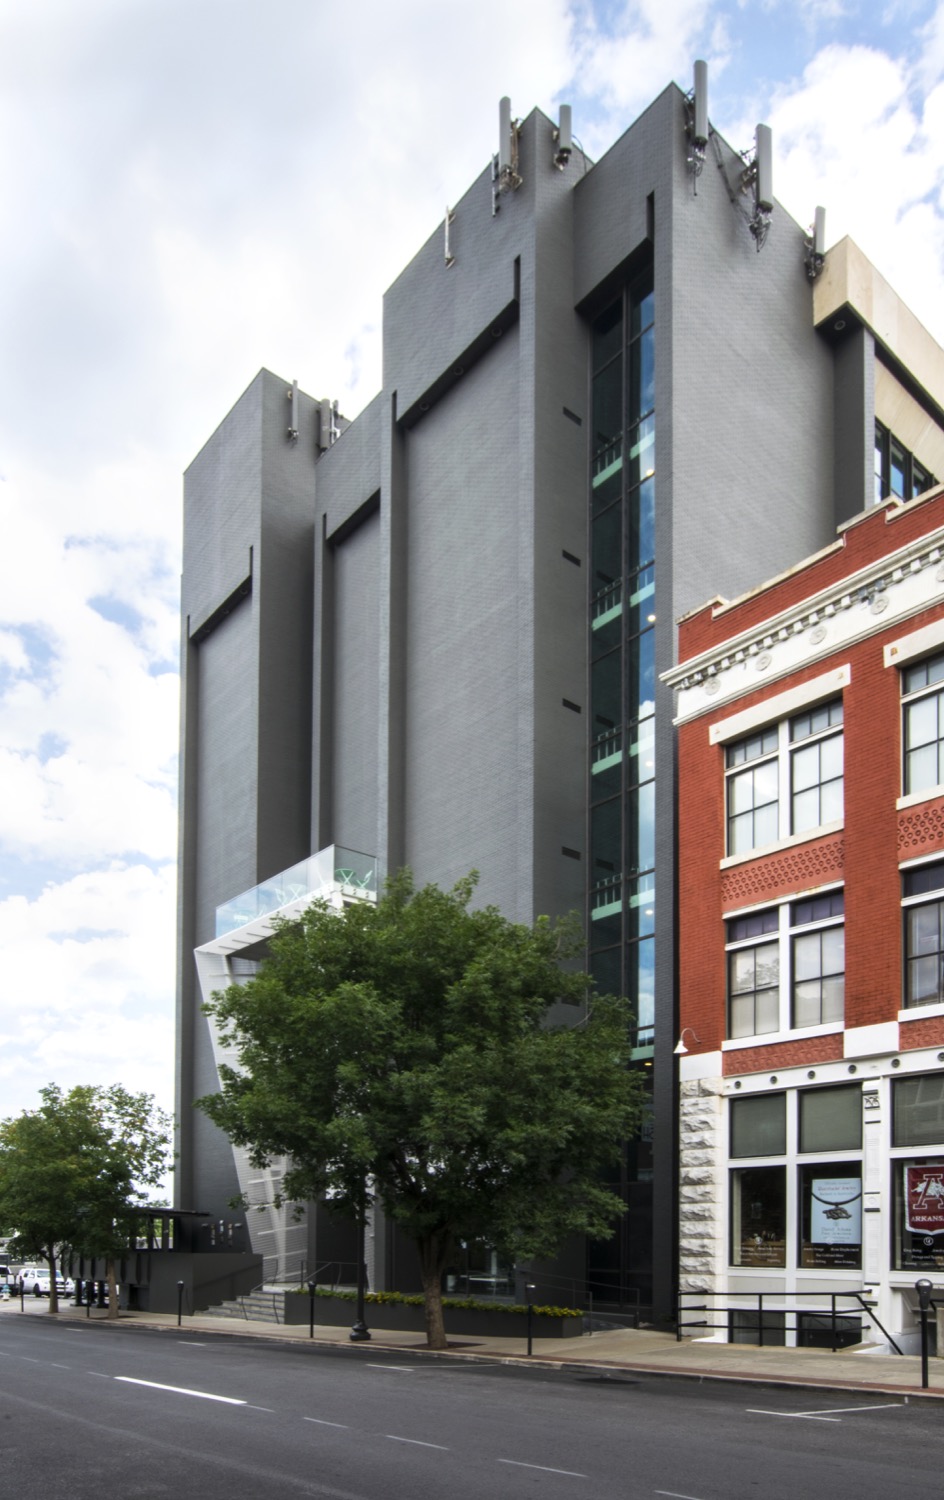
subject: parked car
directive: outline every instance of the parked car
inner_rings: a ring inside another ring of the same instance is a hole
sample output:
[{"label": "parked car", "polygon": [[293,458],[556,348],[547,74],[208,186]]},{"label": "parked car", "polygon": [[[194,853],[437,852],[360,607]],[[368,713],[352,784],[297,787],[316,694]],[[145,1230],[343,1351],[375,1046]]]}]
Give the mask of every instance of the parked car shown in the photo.
[{"label": "parked car", "polygon": [[[35,1296],[48,1296],[50,1292],[50,1275],[48,1269],[33,1266],[23,1267],[19,1274],[22,1281],[22,1285],[24,1293],[31,1293]],[[74,1293],[75,1287],[73,1279],[57,1272],[56,1281],[57,1293],[61,1296]]]}]

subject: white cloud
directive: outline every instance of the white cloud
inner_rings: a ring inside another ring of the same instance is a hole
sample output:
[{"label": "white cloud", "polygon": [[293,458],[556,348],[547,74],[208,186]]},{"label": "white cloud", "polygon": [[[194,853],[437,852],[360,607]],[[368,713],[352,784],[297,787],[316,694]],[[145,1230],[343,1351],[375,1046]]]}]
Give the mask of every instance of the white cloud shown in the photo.
[{"label": "white cloud", "polygon": [[53,1080],[66,1089],[78,1083],[122,1083],[132,1090],[153,1093],[165,1108],[172,1107],[173,1012],[167,1001],[173,985],[173,951],[166,938],[173,929],[175,887],[172,867],[115,866],[50,886],[33,902],[17,896],[0,902],[0,944],[4,954],[5,1036],[0,1055],[0,1089],[5,1117],[36,1106],[40,1088]]}]

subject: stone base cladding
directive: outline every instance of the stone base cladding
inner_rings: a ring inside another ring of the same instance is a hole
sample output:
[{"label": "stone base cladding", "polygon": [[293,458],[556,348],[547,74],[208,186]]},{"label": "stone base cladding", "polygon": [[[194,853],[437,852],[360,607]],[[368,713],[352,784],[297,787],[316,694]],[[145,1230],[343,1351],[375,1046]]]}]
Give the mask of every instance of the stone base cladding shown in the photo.
[{"label": "stone base cladding", "polygon": [[918,1018],[899,1023],[899,1051],[907,1051],[927,1047],[944,1046],[944,1016]]},{"label": "stone base cladding", "polygon": [[681,1291],[715,1290],[723,1270],[726,1251],[723,1205],[721,1196],[724,1179],[724,1161],[722,1081],[719,1077],[681,1082],[680,1088],[679,1253],[679,1287]]},{"label": "stone base cladding", "polygon": [[723,1068],[725,1077],[842,1060],[844,1054],[842,1032],[828,1035],[734,1050],[724,1054]]},{"label": "stone base cladding", "polygon": [[898,858],[903,861],[937,853],[944,853],[944,798],[935,798],[900,811],[898,818]]}]

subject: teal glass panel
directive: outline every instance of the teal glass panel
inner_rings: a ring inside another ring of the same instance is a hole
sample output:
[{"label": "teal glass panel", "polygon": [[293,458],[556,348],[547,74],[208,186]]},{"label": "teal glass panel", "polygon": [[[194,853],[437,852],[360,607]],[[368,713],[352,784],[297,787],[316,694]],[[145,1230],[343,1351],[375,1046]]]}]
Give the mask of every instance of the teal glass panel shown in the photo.
[{"label": "teal glass panel", "polygon": [[622,370],[620,361],[616,361],[594,377],[592,396],[592,450],[594,462],[593,472],[595,481],[620,457],[622,430]]},{"label": "teal glass panel", "polygon": [[654,867],[655,861],[654,821],[655,817],[655,782],[649,782],[630,791],[627,795],[627,869],[633,873],[648,870]]},{"label": "teal glass panel", "polygon": [[655,773],[655,720],[651,716],[633,725],[628,734],[628,748],[629,752],[628,779],[630,785],[651,780]]},{"label": "teal glass panel", "polygon": [[621,730],[605,732],[594,739],[591,746],[591,802],[596,803],[618,794],[621,788],[623,756],[623,735]]},{"label": "teal glass panel", "polygon": [[653,560],[655,549],[654,535],[655,523],[655,476],[644,480],[630,495],[628,503],[629,519],[629,549],[628,565],[631,572]]},{"label": "teal glass panel", "polygon": [[654,970],[655,950],[653,938],[646,938],[629,946],[627,954],[628,993],[636,1016],[637,1036],[637,1046],[652,1040],[654,1024]]},{"label": "teal glass panel", "polygon": [[591,598],[596,598],[599,594],[608,592],[622,577],[622,508],[617,504],[594,517],[591,530]]},{"label": "teal glass panel", "polygon": [[593,809],[591,815],[591,879],[595,888],[620,879],[622,863],[621,799],[617,797]]},{"label": "teal glass panel", "polygon": [[616,450],[604,450],[595,463],[592,484],[592,511],[596,515],[620,499],[622,490],[622,446],[620,442]]},{"label": "teal glass panel", "polygon": [[627,633],[632,634],[646,630],[654,623],[656,611],[655,604],[655,570],[653,564],[629,579],[627,590],[626,607]]},{"label": "teal glass panel", "polygon": [[654,404],[654,363],[655,329],[651,326],[631,345],[629,358],[630,374],[630,394],[629,417],[630,422],[634,422],[651,411]]},{"label": "teal glass panel", "polygon": [[597,602],[597,607],[591,620],[591,658],[594,660],[603,655],[619,644],[622,634],[622,606],[620,601],[621,587],[617,584],[611,596]]},{"label": "teal glass panel", "polygon": [[627,693],[626,710],[628,719],[649,717],[654,713],[655,675],[654,631],[650,628],[627,643]]},{"label": "teal glass panel", "polygon": [[655,306],[652,272],[650,268],[634,282],[630,290],[630,337],[634,338],[654,322]]},{"label": "teal glass panel", "polygon": [[621,652],[619,649],[591,664],[591,701],[592,723],[591,733],[595,739],[598,735],[617,729],[621,723]]},{"label": "teal glass panel", "polygon": [[627,940],[652,935],[655,929],[655,890],[654,873],[650,872],[628,883],[627,919]]},{"label": "teal glass panel", "polygon": [[617,885],[614,891],[603,893],[612,897],[611,901],[591,908],[591,944],[594,949],[598,947],[608,947],[621,941],[622,933],[622,916],[619,899],[620,889]]},{"label": "teal glass panel", "polygon": [[593,370],[598,371],[611,359],[621,351],[623,340],[623,322],[622,299],[618,299],[593,323]]},{"label": "teal glass panel", "polygon": [[622,947],[615,947],[606,951],[594,953],[590,963],[590,972],[600,994],[623,994],[622,969]]},{"label": "teal glass panel", "polygon": [[655,470],[655,418],[651,414],[630,429],[629,440],[629,484],[636,484],[653,474]]}]

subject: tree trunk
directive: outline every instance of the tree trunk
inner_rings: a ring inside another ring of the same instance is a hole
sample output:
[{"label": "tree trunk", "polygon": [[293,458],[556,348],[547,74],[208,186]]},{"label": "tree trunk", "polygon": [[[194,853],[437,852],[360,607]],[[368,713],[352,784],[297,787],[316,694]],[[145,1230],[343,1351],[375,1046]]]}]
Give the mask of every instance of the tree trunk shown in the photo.
[{"label": "tree trunk", "polygon": [[436,1236],[417,1242],[425,1306],[425,1317],[428,1349],[444,1349],[448,1348],[444,1326],[441,1284],[447,1256],[448,1242]]},{"label": "tree trunk", "polygon": [[49,1249],[47,1256],[50,1274],[50,1287],[48,1313],[52,1315],[57,1315],[59,1310],[58,1299],[56,1269],[56,1255],[54,1249]]},{"label": "tree trunk", "polygon": [[108,1284],[108,1305],[107,1318],[112,1319],[117,1319],[119,1315],[118,1296],[115,1262],[114,1258],[109,1258],[106,1263],[106,1273]]}]

